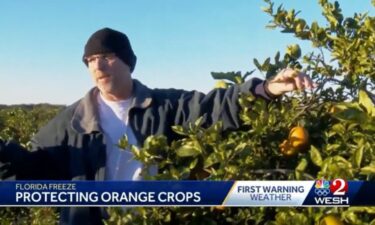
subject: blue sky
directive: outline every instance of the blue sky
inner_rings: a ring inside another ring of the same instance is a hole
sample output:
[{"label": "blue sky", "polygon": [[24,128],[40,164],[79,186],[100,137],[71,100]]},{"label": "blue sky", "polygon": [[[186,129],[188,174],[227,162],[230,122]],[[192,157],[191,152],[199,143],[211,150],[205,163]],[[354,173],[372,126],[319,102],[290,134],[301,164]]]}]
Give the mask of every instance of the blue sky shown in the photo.
[{"label": "blue sky", "polygon": [[[92,33],[104,27],[110,27],[126,33],[130,39],[138,60],[133,76],[150,87],[194,89],[204,92],[210,91],[215,82],[211,77],[210,72],[247,71],[254,69],[253,58],[263,59],[285,49],[286,45],[299,42],[289,34],[282,34],[278,31],[264,28],[270,19],[260,8],[266,5],[262,0],[239,0],[233,1],[203,0],[179,1],[175,0],[101,1],[87,0],[75,1],[71,0],[61,1],[33,0],[26,1],[14,0],[5,0],[0,2],[0,104],[41,103],[70,104],[79,99],[94,85],[87,70],[81,59],[85,42]],[[294,8],[301,11],[300,15],[310,23],[314,20],[323,21],[317,1],[277,0],[274,5],[283,4],[287,9]],[[372,17],[375,11],[369,0],[352,1],[340,0],[344,15],[352,16],[354,12],[369,12]],[[302,43],[303,50],[307,51],[309,47],[308,43]]]}]

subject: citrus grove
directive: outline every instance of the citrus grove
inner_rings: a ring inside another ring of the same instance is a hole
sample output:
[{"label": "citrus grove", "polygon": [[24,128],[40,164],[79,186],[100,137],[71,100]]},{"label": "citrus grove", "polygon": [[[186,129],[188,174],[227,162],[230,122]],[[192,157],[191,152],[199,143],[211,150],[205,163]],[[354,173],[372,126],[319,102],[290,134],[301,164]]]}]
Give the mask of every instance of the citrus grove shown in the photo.
[{"label": "citrus grove", "polygon": [[[270,78],[282,68],[291,67],[310,75],[318,86],[313,91],[295,92],[270,102],[255,98],[251,95],[242,95],[238,103],[242,109],[239,115],[243,123],[240,129],[235,131],[221,132],[222,124],[218,123],[208,127],[202,127],[200,119],[186,127],[176,126],[172,129],[182,138],[169,144],[164,136],[149,136],[142,147],[129,146],[136,159],[142,161],[146,168],[157,164],[161,173],[154,176],[144,175],[149,180],[308,180],[342,178],[348,180],[375,181],[375,94],[375,18],[367,13],[357,13],[352,16],[344,16],[338,2],[318,0],[326,21],[324,25],[314,21],[310,22],[298,17],[298,12],[293,9],[285,9],[281,6],[276,6],[269,0],[265,0],[264,12],[271,17],[267,28],[275,29],[311,44],[313,50],[304,53],[298,44],[291,44],[286,47],[285,53],[276,52],[274,56],[261,61],[256,59],[252,60],[256,68],[266,78]],[[299,207],[145,207],[124,211],[118,208],[109,208],[110,218],[106,224],[248,224],[281,225],[301,224],[330,225],[352,224],[356,225],[375,224],[375,207],[321,207],[317,208]],[[27,146],[27,141],[39,126],[53,115],[48,115],[36,120],[31,118],[34,110],[2,109],[0,115],[0,137],[5,138],[14,138]],[[0,222],[10,224],[50,224],[58,218],[55,209],[43,208],[23,209],[7,209],[0,209]],[[213,72],[212,77],[217,80],[216,88],[229,88],[233,85],[241,83],[253,75],[255,69],[250,72]],[[125,149],[128,145],[125,137],[119,141],[119,146]],[[19,223],[12,223],[16,218]]]}]

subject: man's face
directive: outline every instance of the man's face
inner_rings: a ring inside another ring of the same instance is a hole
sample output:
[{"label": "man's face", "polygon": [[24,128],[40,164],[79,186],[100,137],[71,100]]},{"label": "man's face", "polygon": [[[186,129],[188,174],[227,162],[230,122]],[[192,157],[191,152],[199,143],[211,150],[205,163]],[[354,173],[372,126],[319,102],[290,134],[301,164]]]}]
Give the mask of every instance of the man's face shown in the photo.
[{"label": "man's face", "polygon": [[100,54],[92,55],[86,58],[88,64],[88,68],[96,85],[104,96],[109,95],[114,96],[118,98],[122,98],[124,93],[125,89],[129,87],[129,82],[131,82],[131,74],[129,66],[126,64],[114,54],[110,53],[111,54]]}]

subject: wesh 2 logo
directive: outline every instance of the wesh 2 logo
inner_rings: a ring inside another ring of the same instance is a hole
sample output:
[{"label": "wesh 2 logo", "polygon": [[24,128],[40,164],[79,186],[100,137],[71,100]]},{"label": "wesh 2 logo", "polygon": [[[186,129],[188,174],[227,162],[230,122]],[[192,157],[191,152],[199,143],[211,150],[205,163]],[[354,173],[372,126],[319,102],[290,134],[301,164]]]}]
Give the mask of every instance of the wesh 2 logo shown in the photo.
[{"label": "wesh 2 logo", "polygon": [[348,192],[348,182],[342,179],[335,179],[331,181],[326,180],[325,181],[323,177],[322,179],[316,181],[315,184],[315,193],[317,197],[314,197],[315,203],[319,205],[349,205],[349,197],[345,196]]}]

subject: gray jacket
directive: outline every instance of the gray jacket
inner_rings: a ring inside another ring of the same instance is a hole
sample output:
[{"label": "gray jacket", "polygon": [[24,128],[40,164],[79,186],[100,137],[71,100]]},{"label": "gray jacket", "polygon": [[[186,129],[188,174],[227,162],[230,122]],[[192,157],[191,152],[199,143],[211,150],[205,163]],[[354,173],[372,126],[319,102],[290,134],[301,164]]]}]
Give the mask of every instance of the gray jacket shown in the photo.
[{"label": "gray jacket", "polygon": [[[33,149],[29,152],[14,142],[0,143],[0,159],[2,179],[14,175],[16,179],[29,180],[33,179],[54,180],[103,180],[106,160],[105,139],[100,127],[97,109],[97,100],[98,88],[93,88],[86,96],[64,110],[39,131],[32,140]],[[236,129],[241,125],[238,116],[239,109],[238,100],[239,93],[252,93],[259,97],[270,99],[264,89],[264,82],[259,79],[252,79],[241,85],[235,85],[227,89],[216,89],[206,94],[195,91],[188,91],[173,89],[150,89],[138,81],[134,80],[133,102],[129,111],[129,122],[139,143],[142,143],[149,135],[165,135],[171,141],[179,137],[170,128],[174,125],[187,125],[203,115],[204,121],[203,126],[207,127],[218,121],[223,121],[223,130]],[[102,219],[107,217],[104,209],[92,207],[73,207],[61,209],[60,224],[102,224]]]}]

